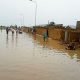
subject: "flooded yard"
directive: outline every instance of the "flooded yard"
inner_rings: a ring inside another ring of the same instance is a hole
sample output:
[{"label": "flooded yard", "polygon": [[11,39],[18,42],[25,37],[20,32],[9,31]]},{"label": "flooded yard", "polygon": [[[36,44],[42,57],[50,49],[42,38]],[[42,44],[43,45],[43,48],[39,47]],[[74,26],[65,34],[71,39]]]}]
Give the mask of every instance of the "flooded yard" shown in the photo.
[{"label": "flooded yard", "polygon": [[16,34],[15,32],[13,36],[11,32],[10,31],[8,36],[6,35],[6,31],[4,30],[1,32],[0,30],[0,80],[80,80],[80,49],[74,50],[73,51],[65,50],[64,46],[53,40],[49,39],[47,43],[44,42],[41,36],[37,36],[36,40],[29,34],[24,33],[22,34]]}]

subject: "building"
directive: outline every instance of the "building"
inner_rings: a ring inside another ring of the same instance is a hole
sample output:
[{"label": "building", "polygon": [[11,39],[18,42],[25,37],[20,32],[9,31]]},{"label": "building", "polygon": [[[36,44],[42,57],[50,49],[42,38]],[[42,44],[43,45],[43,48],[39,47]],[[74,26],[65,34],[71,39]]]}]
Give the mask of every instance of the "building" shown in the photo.
[{"label": "building", "polygon": [[78,21],[77,20],[76,29],[80,29],[80,21]]}]

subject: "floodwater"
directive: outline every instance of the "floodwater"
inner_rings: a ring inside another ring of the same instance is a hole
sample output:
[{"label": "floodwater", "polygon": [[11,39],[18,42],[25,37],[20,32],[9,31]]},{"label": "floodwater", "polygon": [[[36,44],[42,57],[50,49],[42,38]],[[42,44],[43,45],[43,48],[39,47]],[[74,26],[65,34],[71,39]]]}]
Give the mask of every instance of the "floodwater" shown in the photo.
[{"label": "floodwater", "polygon": [[48,42],[44,42],[41,36],[37,36],[36,40],[29,34],[24,33],[22,34],[16,34],[16,32],[13,36],[10,31],[8,37],[5,30],[2,31],[0,31],[0,80],[80,80],[80,49],[78,49],[74,51],[65,50],[64,46],[58,42],[50,39],[49,38]]}]

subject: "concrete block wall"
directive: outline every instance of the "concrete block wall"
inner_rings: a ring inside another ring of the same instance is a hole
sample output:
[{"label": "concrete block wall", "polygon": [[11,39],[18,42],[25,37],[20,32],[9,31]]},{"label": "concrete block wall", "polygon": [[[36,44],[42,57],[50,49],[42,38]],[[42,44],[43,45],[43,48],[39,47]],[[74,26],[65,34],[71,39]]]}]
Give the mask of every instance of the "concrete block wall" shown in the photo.
[{"label": "concrete block wall", "polygon": [[68,41],[71,42],[79,42],[80,36],[80,32],[69,31],[71,32],[69,32]]},{"label": "concrete block wall", "polygon": [[49,37],[56,40],[64,40],[64,34],[65,34],[63,29],[54,29],[56,28],[52,29],[54,28],[49,28]]},{"label": "concrete block wall", "polygon": [[[49,28],[48,29],[49,37],[56,40],[64,40],[64,36],[65,32],[64,34],[65,31],[62,29]],[[41,28],[36,28],[37,34],[42,35],[43,35],[43,34],[46,30],[46,28],[40,27]]]},{"label": "concrete block wall", "polygon": [[42,34],[47,30],[45,28],[41,27],[40,28],[36,28],[36,33],[40,35],[44,35]]},{"label": "concrete block wall", "polygon": [[[65,32],[67,31],[68,32],[66,42],[73,42],[71,41],[78,42],[80,39],[80,31],[72,30],[68,30],[57,28],[50,27],[49,29],[48,27],[48,31],[49,37],[55,40],[65,41]],[[41,27],[36,27],[36,33],[43,36],[44,31],[45,32],[47,28]],[[26,27],[22,29],[24,30],[22,31],[31,33],[32,29],[33,28]]]}]

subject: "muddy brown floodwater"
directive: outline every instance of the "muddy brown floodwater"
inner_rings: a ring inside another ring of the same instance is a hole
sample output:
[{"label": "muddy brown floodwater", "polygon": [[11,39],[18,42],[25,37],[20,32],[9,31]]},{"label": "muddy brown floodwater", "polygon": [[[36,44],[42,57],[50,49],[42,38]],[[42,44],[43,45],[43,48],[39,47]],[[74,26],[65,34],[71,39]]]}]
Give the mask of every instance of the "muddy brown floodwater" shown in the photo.
[{"label": "muddy brown floodwater", "polygon": [[49,38],[48,43],[44,43],[42,38],[41,36],[37,36],[36,40],[29,34],[24,33],[22,34],[17,34],[16,36],[16,32],[13,36],[10,31],[8,36],[7,37],[5,29],[1,32],[0,30],[0,80],[80,80],[80,49],[78,49],[74,51],[69,51],[65,50],[63,45],[62,45],[57,42],[50,39]]}]

